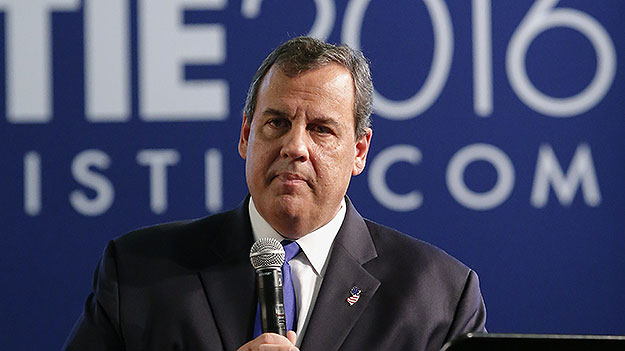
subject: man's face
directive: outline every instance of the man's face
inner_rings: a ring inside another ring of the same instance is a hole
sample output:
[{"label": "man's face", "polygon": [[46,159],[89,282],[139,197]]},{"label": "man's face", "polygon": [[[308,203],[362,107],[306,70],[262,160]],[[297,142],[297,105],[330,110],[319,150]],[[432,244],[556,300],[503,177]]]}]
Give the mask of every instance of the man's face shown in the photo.
[{"label": "man's face", "polygon": [[354,114],[354,89],[352,77],[348,70],[338,64],[331,64],[306,72],[296,77],[289,77],[276,67],[272,67],[264,78],[259,90],[256,108],[251,122],[244,116],[239,144],[239,153],[246,161],[246,178],[251,195],[260,214],[284,237],[299,238],[329,222],[337,212],[342,198],[346,192],[352,175],[360,174],[364,168],[371,136],[371,130],[364,136],[356,140]]}]

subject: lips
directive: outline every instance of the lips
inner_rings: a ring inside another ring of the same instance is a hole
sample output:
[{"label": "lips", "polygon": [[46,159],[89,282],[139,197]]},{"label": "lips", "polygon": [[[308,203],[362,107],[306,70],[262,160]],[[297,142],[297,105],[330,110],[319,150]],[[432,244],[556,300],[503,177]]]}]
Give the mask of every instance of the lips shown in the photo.
[{"label": "lips", "polygon": [[304,184],[308,185],[308,180],[303,176],[299,174],[290,172],[283,172],[276,174],[273,178],[273,180],[277,180],[282,184],[290,186],[294,186]]}]

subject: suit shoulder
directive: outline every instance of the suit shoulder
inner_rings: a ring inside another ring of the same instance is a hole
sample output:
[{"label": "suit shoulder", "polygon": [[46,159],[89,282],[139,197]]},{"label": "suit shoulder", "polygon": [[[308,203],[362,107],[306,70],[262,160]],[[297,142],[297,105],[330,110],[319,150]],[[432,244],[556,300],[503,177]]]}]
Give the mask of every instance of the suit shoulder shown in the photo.
[{"label": "suit shoulder", "polygon": [[439,273],[450,274],[465,276],[469,273],[470,268],[440,248],[422,240],[420,240],[394,229],[372,221],[365,218],[365,222],[369,230],[376,247],[379,257],[386,261],[394,261],[394,263],[402,266],[411,267],[418,266],[424,269],[439,271]]},{"label": "suit shoulder", "polygon": [[174,241],[183,241],[202,234],[210,235],[210,232],[216,231],[230,223],[234,218],[234,211],[228,211],[219,213],[196,219],[184,220],[158,224],[144,227],[131,231],[113,239],[117,247],[128,248],[139,246],[152,245],[160,243],[165,244]]},{"label": "suit shoulder", "polygon": [[235,233],[241,233],[241,218],[236,209],[229,211],[215,214],[199,219],[172,222],[146,227],[129,232],[113,240],[109,246],[113,249],[120,262],[135,265],[153,265],[174,263],[179,266],[196,269],[219,261],[224,258],[224,254],[219,248],[223,246],[218,243],[236,241]]}]

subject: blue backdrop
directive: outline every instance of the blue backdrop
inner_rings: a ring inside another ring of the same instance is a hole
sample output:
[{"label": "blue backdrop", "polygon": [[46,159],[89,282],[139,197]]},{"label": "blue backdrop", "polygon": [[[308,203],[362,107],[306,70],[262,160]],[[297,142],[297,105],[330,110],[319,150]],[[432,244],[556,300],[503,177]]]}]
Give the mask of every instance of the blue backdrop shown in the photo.
[{"label": "blue backdrop", "polygon": [[536,1],[390,1],[133,0],[0,0],[0,191],[1,349],[6,350],[50,350],[59,349],[83,307],[99,255],[107,241],[133,228],[178,219],[199,217],[237,205],[247,195],[242,162],[236,148],[246,90],[255,70],[270,50],[286,39],[305,34],[361,48],[370,59],[376,89],[373,142],[366,173],[353,179],[349,195],[363,215],[440,246],[479,272],[488,312],[487,328],[493,332],[625,334],[625,80],[623,74],[625,2],[619,1],[540,0]]}]

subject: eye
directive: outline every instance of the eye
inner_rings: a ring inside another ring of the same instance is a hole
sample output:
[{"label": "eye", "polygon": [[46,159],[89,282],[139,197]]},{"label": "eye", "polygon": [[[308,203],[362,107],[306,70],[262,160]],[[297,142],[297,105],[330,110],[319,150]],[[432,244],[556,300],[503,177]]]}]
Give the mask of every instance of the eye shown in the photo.
[{"label": "eye", "polygon": [[333,134],[333,130],[328,127],[321,125],[313,125],[308,128],[312,131],[319,134]]},{"label": "eye", "polygon": [[279,129],[283,128],[287,126],[287,121],[286,121],[282,118],[274,118],[267,121],[267,124],[274,128]]}]

